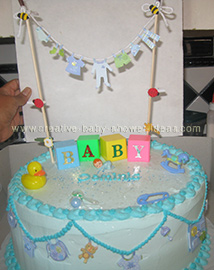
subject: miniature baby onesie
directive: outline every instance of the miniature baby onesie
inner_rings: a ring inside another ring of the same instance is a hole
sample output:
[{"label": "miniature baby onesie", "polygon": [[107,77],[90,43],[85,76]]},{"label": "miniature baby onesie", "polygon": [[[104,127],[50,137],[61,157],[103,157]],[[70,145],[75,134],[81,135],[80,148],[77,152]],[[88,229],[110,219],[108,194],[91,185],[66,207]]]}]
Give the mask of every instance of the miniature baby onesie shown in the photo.
[{"label": "miniature baby onesie", "polygon": [[104,60],[100,62],[97,62],[94,58],[94,63],[92,69],[92,73],[93,75],[96,70],[96,88],[98,89],[101,85],[101,78],[103,78],[104,82],[106,85],[106,86],[110,87],[111,86],[109,82],[108,83],[107,69],[111,71],[113,71],[111,67],[107,64],[106,60]]},{"label": "miniature baby onesie", "polygon": [[77,59],[73,56],[73,53],[71,56],[67,58],[67,62],[69,63],[67,67],[66,66],[66,71],[72,74],[80,76],[81,72],[81,68],[85,66],[85,64],[81,59],[83,58]]},{"label": "miniature baby onesie", "polygon": [[140,270],[139,261],[141,260],[141,256],[138,255],[134,252],[132,257],[130,259],[126,259],[123,255],[122,257],[118,263],[117,263],[119,267],[123,267],[124,270],[132,269],[133,270]]}]

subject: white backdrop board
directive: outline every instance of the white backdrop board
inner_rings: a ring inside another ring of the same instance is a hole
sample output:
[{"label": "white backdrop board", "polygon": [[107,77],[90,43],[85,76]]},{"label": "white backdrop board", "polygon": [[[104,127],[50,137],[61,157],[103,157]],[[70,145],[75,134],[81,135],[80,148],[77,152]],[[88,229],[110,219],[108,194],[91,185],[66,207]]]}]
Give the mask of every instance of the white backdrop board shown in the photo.
[{"label": "white backdrop board", "polygon": [[[51,134],[55,140],[75,139],[81,134],[97,133],[101,135],[105,134],[120,133],[127,137],[131,134],[145,134],[144,125],[147,121],[148,107],[148,96],[147,92],[150,87],[152,52],[150,48],[138,38],[136,42],[142,47],[135,58],[127,47],[138,35],[150,18],[143,13],[141,6],[146,3],[155,4],[146,0],[64,0],[60,1],[52,0],[26,0],[25,3],[28,9],[34,12],[34,16],[41,26],[48,31],[53,38],[77,58],[81,56],[84,63],[81,76],[72,75],[65,70],[68,65],[66,58],[70,56],[67,52],[63,58],[57,53],[53,55],[48,52],[57,45],[50,41],[46,43],[38,39],[36,30],[38,26],[31,19],[31,25],[33,32],[37,58],[44,97],[46,104]],[[174,13],[167,19],[170,29],[166,28],[163,20],[160,15],[158,34],[160,35],[160,40],[157,44],[157,63],[155,81],[155,87],[166,91],[167,95],[163,96],[153,103],[152,123],[161,129],[162,136],[176,136],[182,134],[183,112],[183,62],[182,39],[182,1],[165,0],[162,5],[174,8]],[[33,90],[32,99],[38,98],[38,93],[26,25],[23,21],[20,38],[16,38],[17,57],[21,89],[29,85]],[[33,141],[35,137],[45,137],[43,119],[40,110],[27,104],[24,108],[24,117],[26,129],[26,141]],[[107,73],[111,88],[102,83],[100,89],[96,89],[96,78],[92,73],[93,59],[106,60],[113,71]],[[120,69],[115,66],[113,55],[125,48],[132,62]],[[18,0],[12,0],[13,13],[19,12],[20,8]],[[15,34],[19,29],[19,20],[14,20]],[[146,28],[154,32],[154,21]],[[35,15],[36,11],[40,15]]]}]

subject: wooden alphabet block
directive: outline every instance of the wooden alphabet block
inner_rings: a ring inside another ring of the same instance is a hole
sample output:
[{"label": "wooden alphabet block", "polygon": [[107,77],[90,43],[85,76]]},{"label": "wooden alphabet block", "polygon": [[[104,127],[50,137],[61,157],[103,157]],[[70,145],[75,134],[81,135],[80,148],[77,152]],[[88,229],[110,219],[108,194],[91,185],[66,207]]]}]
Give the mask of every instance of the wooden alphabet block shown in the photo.
[{"label": "wooden alphabet block", "polygon": [[150,136],[148,135],[130,135],[128,141],[128,161],[131,162],[149,162],[150,160]]},{"label": "wooden alphabet block", "polygon": [[78,151],[77,147],[77,143],[73,140],[69,140],[67,141],[55,142],[54,144],[55,152],[57,160],[57,166],[59,170],[71,168],[76,167],[80,165]]},{"label": "wooden alphabet block", "polygon": [[127,147],[126,138],[119,134],[114,134],[110,135],[102,136],[100,139],[101,154],[104,159],[106,160],[115,161],[125,159],[127,158]]},{"label": "wooden alphabet block", "polygon": [[79,156],[80,161],[92,161],[95,159],[100,157],[99,139],[99,135],[80,135],[77,141]]}]

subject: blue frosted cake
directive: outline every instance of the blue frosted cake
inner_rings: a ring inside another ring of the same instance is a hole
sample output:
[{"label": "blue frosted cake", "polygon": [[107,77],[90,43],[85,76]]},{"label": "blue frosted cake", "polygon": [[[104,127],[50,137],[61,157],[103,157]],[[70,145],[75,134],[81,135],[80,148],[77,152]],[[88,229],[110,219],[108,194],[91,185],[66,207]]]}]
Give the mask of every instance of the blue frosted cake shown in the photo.
[{"label": "blue frosted cake", "polygon": [[125,159],[116,161],[104,171],[98,171],[91,161],[81,162],[80,166],[64,170],[58,170],[56,164],[51,163],[49,152],[41,155],[33,160],[39,162],[46,173],[47,182],[42,188],[35,190],[27,189],[22,185],[21,178],[27,171],[27,165],[19,169],[12,179],[9,185],[8,209],[8,220],[11,227],[12,239],[5,253],[5,261],[8,269],[39,270],[101,269],[106,270],[127,269],[162,270],[203,269],[209,257],[209,237],[206,231],[204,212],[206,206],[207,186],[207,178],[199,161],[185,153],[188,157],[188,163],[182,165],[185,172],[176,174],[165,169],[160,165],[166,158],[162,156],[164,150],[169,150],[173,157],[178,157],[185,152],[172,146],[152,141],[151,146],[150,162],[129,162]]}]

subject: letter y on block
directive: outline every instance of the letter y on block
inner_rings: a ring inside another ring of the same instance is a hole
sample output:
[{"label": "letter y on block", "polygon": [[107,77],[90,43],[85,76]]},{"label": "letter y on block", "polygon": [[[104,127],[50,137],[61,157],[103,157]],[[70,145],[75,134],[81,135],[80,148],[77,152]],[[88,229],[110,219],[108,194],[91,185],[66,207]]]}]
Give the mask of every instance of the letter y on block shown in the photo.
[{"label": "letter y on block", "polygon": [[137,152],[137,156],[136,154],[135,158],[142,158],[140,154],[142,150],[145,146],[144,145],[138,146],[140,145],[133,145],[133,146]]}]

